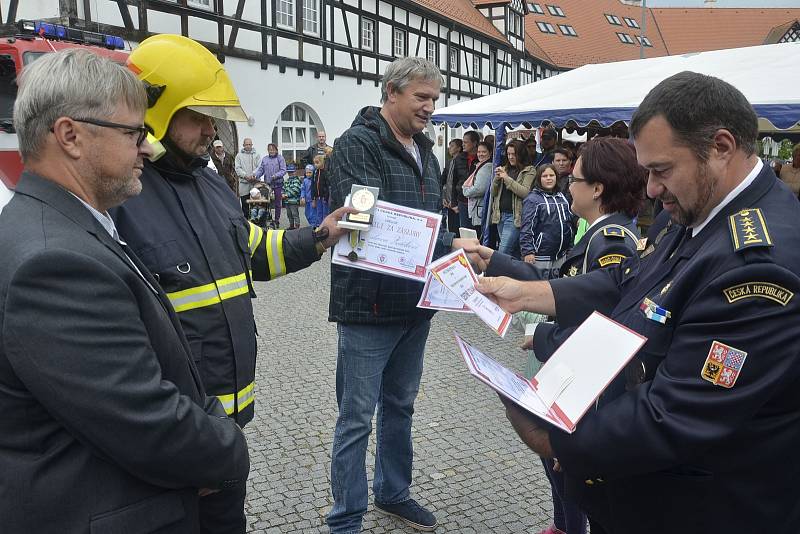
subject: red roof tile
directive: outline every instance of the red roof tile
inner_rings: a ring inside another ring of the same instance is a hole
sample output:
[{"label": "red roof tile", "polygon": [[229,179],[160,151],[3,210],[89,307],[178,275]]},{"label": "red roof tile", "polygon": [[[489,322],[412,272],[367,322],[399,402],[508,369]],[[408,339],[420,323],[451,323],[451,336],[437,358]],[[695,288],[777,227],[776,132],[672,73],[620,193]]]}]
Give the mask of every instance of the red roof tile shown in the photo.
[{"label": "red roof tile", "polygon": [[[642,25],[642,8],[638,6],[624,4],[618,0],[552,0],[552,5],[558,5],[567,17],[552,16],[546,9],[544,15],[530,14],[526,16],[526,30],[547,56],[541,59],[554,62],[559,67],[572,68],[591,63],[618,61],[638,58],[640,53],[637,37],[640,33],[639,29],[629,27],[624,21],[624,17],[632,18]],[[658,8],[647,10],[645,34],[654,47],[645,47],[645,57],[651,57],[764,44],[768,37],[774,38],[777,28],[800,18],[800,9],[772,8]],[[536,25],[537,21],[550,23],[557,30],[555,35],[541,32]],[[558,28],[558,24],[572,25],[579,37],[566,37]],[[615,15],[622,22],[621,26],[610,24],[604,14]],[[617,32],[628,34],[635,44],[627,44],[620,41]]]},{"label": "red roof tile", "polygon": [[[618,0],[553,0],[552,5],[560,6],[566,17],[552,16],[546,8],[544,15],[532,14],[527,15],[525,25],[528,33],[554,63],[559,67],[572,68],[586,64],[635,59],[640,58],[640,49],[637,37],[640,33],[639,29],[630,27],[624,22],[623,17],[631,18],[641,25],[642,8],[623,4]],[[645,47],[646,57],[666,55],[666,47],[656,31],[651,27],[652,19],[648,13],[646,35],[654,47]],[[555,28],[556,34],[542,33],[536,22],[548,22]],[[558,27],[559,24],[572,26],[578,37],[565,36]],[[615,15],[620,21],[622,26],[610,24],[604,14]],[[617,35],[617,32],[629,35],[634,44],[623,43]]]},{"label": "red roof tile", "polygon": [[508,43],[507,39],[490,21],[475,8],[470,0],[413,0],[413,3],[429,9],[467,26],[485,35],[504,42]]},{"label": "red roof tile", "polygon": [[773,28],[800,19],[800,9],[764,8],[743,8],[739,9],[727,8],[697,8],[691,9],[664,8],[651,10],[670,54],[675,54],[760,45],[764,43]]}]

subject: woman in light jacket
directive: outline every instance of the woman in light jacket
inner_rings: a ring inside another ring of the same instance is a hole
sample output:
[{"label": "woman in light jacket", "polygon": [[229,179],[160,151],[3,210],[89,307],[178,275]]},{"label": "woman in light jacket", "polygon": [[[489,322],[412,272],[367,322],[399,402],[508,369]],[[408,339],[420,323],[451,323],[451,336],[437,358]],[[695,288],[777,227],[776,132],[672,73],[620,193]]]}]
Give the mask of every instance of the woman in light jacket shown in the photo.
[{"label": "woman in light jacket", "polygon": [[532,190],[523,203],[523,217],[520,236],[521,255],[524,261],[535,265],[542,274],[543,279],[550,278],[550,273],[561,265],[568,250],[572,244],[574,235],[571,223],[572,215],[569,202],[563,192],[559,190],[557,182],[558,174],[554,165],[545,164],[538,167]]},{"label": "woman in light jacket", "polygon": [[491,181],[492,167],[492,149],[490,145],[485,142],[479,142],[477,149],[477,155],[478,163],[475,170],[467,179],[462,188],[463,194],[468,200],[468,210],[473,228],[477,231],[480,239],[482,217],[484,208],[483,203],[483,197]]},{"label": "woman in light jacket", "polygon": [[499,251],[520,259],[519,234],[522,220],[523,200],[529,194],[535,175],[535,169],[528,163],[528,153],[523,143],[518,140],[513,140],[506,147],[506,155],[503,166],[497,168],[491,190],[492,200],[491,222],[497,225],[500,241]]}]

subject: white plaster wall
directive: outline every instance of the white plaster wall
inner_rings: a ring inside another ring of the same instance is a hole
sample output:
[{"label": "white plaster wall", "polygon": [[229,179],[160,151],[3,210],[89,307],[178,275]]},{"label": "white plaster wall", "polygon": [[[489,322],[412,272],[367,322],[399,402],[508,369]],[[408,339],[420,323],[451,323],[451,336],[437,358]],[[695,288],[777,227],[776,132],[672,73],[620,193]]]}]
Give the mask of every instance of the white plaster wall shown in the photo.
[{"label": "white plaster wall", "polygon": [[[17,10],[17,20],[22,19],[37,19],[59,17],[59,0],[25,0],[19,2]],[[2,9],[3,21],[7,16],[10,3],[10,0],[0,0],[0,6]]]}]

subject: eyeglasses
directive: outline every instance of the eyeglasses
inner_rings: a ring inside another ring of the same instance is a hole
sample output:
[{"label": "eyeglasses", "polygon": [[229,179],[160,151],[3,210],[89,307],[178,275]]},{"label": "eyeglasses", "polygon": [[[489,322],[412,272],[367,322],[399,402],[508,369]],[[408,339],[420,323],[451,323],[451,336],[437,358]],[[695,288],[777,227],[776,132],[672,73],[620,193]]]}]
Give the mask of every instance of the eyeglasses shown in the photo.
[{"label": "eyeglasses", "polygon": [[138,137],[136,141],[136,148],[140,147],[146,138],[148,133],[152,133],[152,131],[147,125],[138,126],[134,126],[104,121],[96,119],[82,118],[70,118],[75,121],[90,124],[101,127],[119,129],[134,132],[138,132]]},{"label": "eyeglasses", "polygon": [[575,176],[571,173],[568,177],[568,182],[570,185],[577,182],[583,182],[587,180],[584,178],[579,178]]}]

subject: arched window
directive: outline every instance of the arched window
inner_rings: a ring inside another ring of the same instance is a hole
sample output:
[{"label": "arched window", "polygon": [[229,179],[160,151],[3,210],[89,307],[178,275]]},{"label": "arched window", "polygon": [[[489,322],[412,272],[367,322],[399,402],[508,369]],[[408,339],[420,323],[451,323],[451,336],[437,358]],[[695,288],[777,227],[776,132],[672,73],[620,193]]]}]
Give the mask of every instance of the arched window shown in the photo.
[{"label": "arched window", "polygon": [[274,127],[272,135],[272,142],[278,145],[280,151],[287,162],[296,162],[302,157],[309,146],[317,142],[317,130],[325,130],[316,112],[305,104],[297,102],[284,108]]}]

